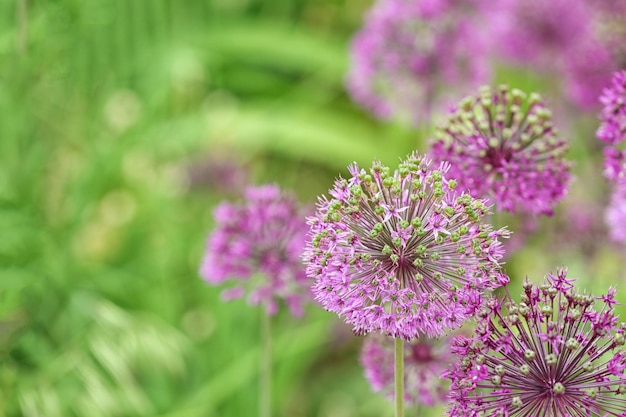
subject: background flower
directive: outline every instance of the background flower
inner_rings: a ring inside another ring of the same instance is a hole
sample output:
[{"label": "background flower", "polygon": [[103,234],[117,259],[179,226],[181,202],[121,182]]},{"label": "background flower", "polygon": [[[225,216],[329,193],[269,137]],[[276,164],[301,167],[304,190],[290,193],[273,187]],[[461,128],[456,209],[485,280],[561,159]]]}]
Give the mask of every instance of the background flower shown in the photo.
[{"label": "background flower", "polygon": [[615,187],[612,194],[609,206],[606,208],[605,217],[610,239],[615,242],[622,243],[626,243],[626,185],[622,184]]},{"label": "background flower", "polygon": [[501,86],[496,89],[481,87],[479,94],[464,99],[457,108],[453,109],[445,122],[437,128],[431,151],[433,158],[438,161],[448,161],[451,165],[450,176],[458,179],[460,188],[477,197],[493,199],[497,209],[511,212],[520,211],[538,214],[551,214],[553,207],[565,194],[570,181],[570,163],[563,158],[568,149],[568,143],[559,137],[558,130],[552,125],[551,114],[538,94],[529,95],[517,89],[510,90],[507,86]]},{"label": "background flower", "polygon": [[[438,339],[422,337],[410,341],[404,344],[404,384],[405,400],[410,403],[431,406],[446,401],[449,382],[441,378],[440,374],[449,367],[456,358],[451,349],[453,338],[448,335]],[[368,381],[375,392],[383,392],[392,398],[394,394],[394,342],[392,338],[377,334],[367,335],[362,347],[360,361]]]},{"label": "background flower", "polygon": [[601,123],[596,133],[597,137],[605,143],[613,146],[622,144],[626,139],[626,71],[614,72],[611,85],[604,89],[603,93],[600,99],[603,106],[600,116]]},{"label": "background flower", "polygon": [[250,187],[245,190],[245,200],[239,204],[223,203],[216,208],[214,212],[216,227],[209,238],[205,255],[199,272],[203,278],[213,284],[220,284],[231,279],[237,281],[238,285],[222,292],[223,297],[227,299],[242,297],[246,292],[244,285],[248,286],[248,299],[251,304],[263,303],[271,315],[277,311],[276,299],[285,299],[293,315],[301,315],[302,302],[306,297],[309,281],[306,277],[301,259],[307,230],[303,212],[299,207],[294,197],[282,191],[275,184],[257,187]]},{"label": "background flower", "polygon": [[400,118],[415,123],[430,121],[432,107],[437,103],[441,103],[442,96],[452,97],[459,91],[474,88],[487,79],[490,72],[486,59],[487,45],[483,28],[478,22],[478,1],[434,0],[425,1],[403,0],[378,0],[370,10],[362,28],[354,37],[351,49],[350,70],[347,81],[348,89],[354,100],[383,119]]}]

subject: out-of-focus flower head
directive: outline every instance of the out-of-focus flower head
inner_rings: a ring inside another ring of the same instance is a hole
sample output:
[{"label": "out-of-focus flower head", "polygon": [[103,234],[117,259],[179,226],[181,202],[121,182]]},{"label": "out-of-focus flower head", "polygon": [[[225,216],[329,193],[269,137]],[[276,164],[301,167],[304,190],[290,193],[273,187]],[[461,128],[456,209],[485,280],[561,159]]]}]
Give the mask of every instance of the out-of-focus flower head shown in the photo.
[{"label": "out-of-focus flower head", "polygon": [[619,0],[587,0],[579,3],[584,3],[588,10],[588,19],[589,35],[585,38],[578,42],[572,42],[566,57],[564,70],[566,77],[566,90],[573,99],[583,108],[590,109],[597,107],[597,98],[603,89],[609,85],[613,72],[620,69],[626,69],[626,2]]},{"label": "out-of-focus flower head", "polygon": [[202,159],[198,159],[191,162],[187,165],[187,172],[189,184],[192,189],[202,189],[227,195],[238,195],[242,193],[249,181],[249,169],[239,161],[236,161],[234,157],[227,154],[219,153]]},{"label": "out-of-focus flower head", "polygon": [[437,128],[432,148],[432,156],[437,161],[448,161],[451,165],[450,177],[458,179],[461,190],[467,190],[472,196],[492,199],[499,211],[518,211],[539,214],[551,214],[555,204],[565,196],[570,180],[570,162],[563,158],[569,147],[569,143],[559,137],[559,133],[552,123],[551,114],[538,94],[527,94],[517,89],[509,90],[508,86],[501,86],[497,89],[482,87],[477,95],[465,99],[451,113],[443,125]]},{"label": "out-of-focus flower head", "polygon": [[616,64],[610,50],[604,45],[593,38],[589,38],[579,43],[576,50],[566,55],[564,68],[558,72],[563,74],[564,80],[563,89],[567,97],[584,110],[591,110],[598,108],[598,96],[605,87],[609,84],[612,72],[616,69]]},{"label": "out-of-focus flower head", "polygon": [[585,2],[578,0],[497,0],[492,2],[493,6],[487,13],[493,26],[496,50],[505,57],[517,63],[522,64],[541,70],[552,69],[556,66],[562,64],[564,53],[575,44],[588,37],[589,27],[589,11]]},{"label": "out-of-focus flower head", "polygon": [[626,2],[611,0],[496,0],[484,15],[493,31],[492,35],[492,47],[497,56],[548,75],[553,76],[567,98],[584,110],[597,109],[597,97],[608,84],[613,71],[626,67]]},{"label": "out-of-focus flower head", "polygon": [[489,64],[487,60],[487,45],[482,25],[477,24],[479,1],[437,0],[420,1],[416,0],[378,0],[370,11],[362,28],[353,39],[351,51],[351,66],[347,80],[348,89],[355,101],[382,119],[400,118],[416,123],[429,119],[431,109],[442,97],[442,92],[452,94],[455,90],[468,91],[486,81],[489,75]]},{"label": "out-of-focus flower head", "polygon": [[243,297],[248,286],[248,301],[252,304],[263,303],[270,314],[274,314],[278,308],[277,299],[284,299],[293,315],[300,315],[303,301],[309,298],[310,281],[306,276],[301,259],[305,244],[307,229],[304,212],[299,206],[295,198],[274,185],[257,186],[245,189],[244,201],[235,204],[226,202],[219,205],[214,212],[216,225],[208,240],[206,251],[200,270],[200,275],[210,284],[219,284],[231,280],[237,283],[234,287],[226,290],[222,294],[223,298],[228,299]]},{"label": "out-of-focus flower head", "polygon": [[598,138],[609,145],[618,145],[626,141],[626,71],[619,71],[614,74],[612,80],[611,85],[604,89],[603,93],[600,99],[603,106],[600,116],[601,124],[596,133]]},{"label": "out-of-focus flower head", "polygon": [[[451,351],[453,338],[448,336],[438,339],[420,337],[404,344],[404,373],[405,401],[409,403],[433,406],[439,403],[444,403],[447,397],[449,382],[440,377],[441,373],[451,365],[458,357]],[[374,391],[385,393],[392,398],[394,394],[394,342],[392,338],[376,334],[367,337],[363,345],[360,358],[367,379]]]},{"label": "out-of-focus flower head", "polygon": [[610,87],[605,88],[600,99],[603,106],[600,116],[600,126],[595,135],[606,144],[604,150],[605,162],[604,175],[612,183],[612,194],[610,203],[605,212],[605,220],[608,227],[610,238],[614,241],[620,243],[626,242],[626,152],[624,148],[626,141],[626,71],[619,71],[614,73]]},{"label": "out-of-focus flower head", "polygon": [[[603,211],[605,207],[604,202],[599,199],[595,200],[587,188],[584,195],[579,195],[575,198],[569,198],[565,201],[555,219],[550,219],[550,223],[544,230],[548,238],[548,245],[552,245],[560,251],[576,252],[574,256],[582,256],[592,260],[605,241],[606,229],[602,218],[597,214]],[[594,186],[598,183],[596,178],[592,177],[584,186],[590,184]]]},{"label": "out-of-focus flower head", "polygon": [[610,240],[622,244],[626,243],[626,184],[618,184],[613,190],[610,203],[605,212],[605,219],[609,233]]},{"label": "out-of-focus flower head", "polygon": [[555,275],[549,274],[542,285],[537,286],[526,280],[523,285],[524,291],[518,304],[508,297],[503,300],[492,298],[479,314],[475,335],[471,338],[458,337],[453,348],[454,352],[463,358],[444,374],[451,380],[449,416],[454,417],[502,416],[519,417],[537,417],[547,413],[554,416],[621,416],[626,414],[626,402],[620,395],[626,393],[626,353],[623,349],[625,323],[619,323],[614,311],[616,288],[610,288],[607,294],[597,298],[574,290],[574,279],[567,279],[566,270],[561,270]]},{"label": "out-of-focus flower head", "polygon": [[349,167],[351,176],[348,180],[339,178],[330,192],[331,199],[320,198],[316,215],[309,219],[311,240],[305,252],[308,276],[315,279],[313,290],[315,297],[326,309],[337,313],[360,334],[376,331],[409,340],[424,335],[437,336],[461,325],[480,306],[482,292],[498,287],[508,281],[499,264],[502,254],[499,238],[509,235],[506,229],[495,230],[481,221],[489,209],[485,201],[456,190],[456,182],[447,175],[449,165],[443,162],[434,167],[429,159],[415,153],[408,156],[394,172],[377,161],[368,172],[354,164]]}]

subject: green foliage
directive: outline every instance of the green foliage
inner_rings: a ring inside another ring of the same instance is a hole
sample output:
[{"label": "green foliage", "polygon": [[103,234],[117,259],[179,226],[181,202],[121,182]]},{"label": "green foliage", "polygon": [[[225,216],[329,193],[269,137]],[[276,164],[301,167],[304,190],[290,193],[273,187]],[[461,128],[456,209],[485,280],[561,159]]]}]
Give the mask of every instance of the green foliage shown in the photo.
[{"label": "green foliage", "polygon": [[[222,304],[218,290],[201,283],[196,272],[211,222],[211,209],[223,194],[211,188],[190,188],[189,165],[216,154],[239,156],[258,182],[277,181],[295,189],[309,202],[352,160],[367,161],[374,155],[391,161],[412,148],[413,137],[407,130],[379,125],[349,103],[342,89],[347,36],[361,13],[340,2],[217,2],[158,0],[80,2],[72,0],[31,2],[19,0],[0,4],[0,263],[0,414],[8,416],[155,416],[255,415],[257,404],[258,311],[241,302]],[[301,415],[317,415],[326,395],[317,384],[304,379],[314,363],[323,364],[329,348],[328,328],[338,325],[333,317],[313,309],[301,323],[279,316],[275,328],[275,410],[299,408]],[[364,393],[368,392],[354,358],[354,344],[349,344],[349,381],[357,380]],[[290,397],[312,388],[302,410]]]}]

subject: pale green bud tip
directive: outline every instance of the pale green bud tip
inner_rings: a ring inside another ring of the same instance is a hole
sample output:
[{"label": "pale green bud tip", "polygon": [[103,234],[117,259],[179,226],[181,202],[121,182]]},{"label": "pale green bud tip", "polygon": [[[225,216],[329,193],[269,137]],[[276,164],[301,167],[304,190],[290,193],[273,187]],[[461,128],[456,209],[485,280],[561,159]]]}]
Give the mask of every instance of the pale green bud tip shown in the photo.
[{"label": "pale green bud tip", "polygon": [[565,388],[563,384],[559,382],[556,382],[553,387],[553,393],[557,395],[561,395],[565,393]]}]

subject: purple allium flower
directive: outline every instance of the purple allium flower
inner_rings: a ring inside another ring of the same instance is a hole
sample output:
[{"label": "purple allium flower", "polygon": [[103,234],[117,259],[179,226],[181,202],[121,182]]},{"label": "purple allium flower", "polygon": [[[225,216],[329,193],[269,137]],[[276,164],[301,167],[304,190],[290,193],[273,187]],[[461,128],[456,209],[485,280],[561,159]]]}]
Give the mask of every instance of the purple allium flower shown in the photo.
[{"label": "purple allium flower", "polygon": [[562,71],[565,76],[565,90],[572,99],[583,109],[592,109],[597,107],[597,98],[603,89],[609,85],[613,71],[626,68],[626,2],[611,0],[587,0],[583,2],[579,1],[570,3],[585,3],[588,23],[585,30],[580,33],[589,32],[584,36],[580,36],[578,41],[571,40],[570,47],[565,50],[565,64]]},{"label": "purple allium flower", "polygon": [[223,151],[218,153],[213,153],[207,157],[191,161],[187,166],[187,173],[189,184],[192,189],[207,189],[213,192],[229,195],[240,195],[249,182],[250,173],[248,168],[241,163],[240,159],[235,159],[233,155],[225,154]]},{"label": "purple allium flower", "polygon": [[[626,401],[618,395],[626,392],[626,353],[623,349],[625,323],[619,323],[614,311],[615,299],[615,288],[610,288],[607,294],[597,298],[573,290],[573,279],[567,279],[566,270],[559,270],[556,276],[549,274],[542,285],[537,286],[526,280],[520,302],[516,303],[510,298],[489,300],[479,314],[475,335],[471,338],[457,337],[453,350],[463,358],[444,375],[451,380],[449,416],[454,417],[503,416],[537,417],[542,416],[626,416]],[[599,308],[595,308],[596,300],[601,300]]]},{"label": "purple allium flower", "polygon": [[498,263],[502,256],[501,244],[497,239],[509,235],[506,229],[495,230],[480,221],[489,209],[484,201],[455,190],[456,182],[447,176],[449,165],[443,162],[434,170],[430,161],[414,152],[394,171],[376,161],[368,172],[354,164],[349,169],[351,176],[348,180],[339,178],[330,192],[331,200],[321,197],[316,216],[309,218],[311,240],[305,252],[308,276],[315,279],[313,290],[315,297],[326,309],[337,313],[360,334],[377,331],[409,340],[424,334],[437,336],[461,325],[480,303],[482,292],[498,287],[508,281]]},{"label": "purple allium flower", "polygon": [[[584,194],[568,200],[562,207],[560,214],[544,229],[544,235],[549,236],[546,247],[553,247],[560,251],[577,252],[572,255],[591,261],[605,241],[606,231],[603,220],[598,214],[603,211],[605,207],[604,202],[594,198],[586,187]],[[594,175],[590,175],[586,179],[586,184],[578,184],[580,189],[585,186],[592,187],[597,187],[598,182]]]},{"label": "purple allium flower", "polygon": [[294,197],[282,191],[275,184],[256,187],[250,187],[245,190],[245,200],[238,204],[222,203],[214,211],[216,227],[208,239],[206,251],[200,270],[200,275],[211,284],[220,284],[230,279],[239,281],[238,285],[224,291],[222,295],[224,299],[239,298],[247,292],[244,286],[248,286],[248,301],[252,304],[264,303],[269,314],[273,314],[278,310],[277,299],[284,299],[293,315],[301,315],[302,301],[308,297],[308,287],[310,283],[306,276],[301,259],[305,244],[307,230],[305,215],[299,207]]},{"label": "purple allium flower", "polygon": [[557,83],[561,82],[562,93],[584,110],[597,108],[597,97],[610,80],[611,72],[626,67],[626,2],[619,0],[495,0],[493,6],[484,14],[493,32],[494,50],[498,55],[536,71],[552,75]]},{"label": "purple allium flower", "polygon": [[603,88],[607,86],[610,81],[611,75],[616,68],[616,64],[612,56],[611,51],[606,48],[606,46],[594,39],[589,39],[584,42],[580,42],[576,50],[566,55],[564,69],[558,72],[563,72],[564,78],[564,84],[563,88],[567,96],[576,104],[584,110],[591,110],[598,108],[598,102],[597,98]]},{"label": "purple allium flower", "polygon": [[606,209],[605,215],[605,219],[609,232],[609,236],[614,242],[621,243],[626,243],[626,184],[619,184],[613,191],[610,204]]},{"label": "purple allium flower", "polygon": [[534,93],[529,96],[517,89],[509,90],[508,86],[500,86],[496,91],[483,86],[478,95],[464,99],[452,112],[445,123],[437,129],[432,151],[433,158],[437,161],[448,161],[452,165],[450,176],[458,180],[460,188],[468,191],[472,196],[492,199],[499,211],[518,211],[539,214],[551,214],[553,207],[566,193],[570,180],[570,163],[563,158],[569,146],[559,135],[551,120],[551,112],[546,108],[539,95]]},{"label": "purple allium flower", "polygon": [[453,88],[465,90],[474,88],[486,81],[489,75],[489,65],[486,58],[487,48],[483,28],[477,22],[477,0],[470,1],[432,0],[425,1],[405,0],[378,0],[368,14],[363,27],[353,40],[351,52],[351,68],[348,75],[347,86],[354,100],[383,119],[400,118],[416,123],[430,118],[430,110],[440,96],[440,89],[450,92]]},{"label": "purple allium flower", "polygon": [[[404,375],[405,401],[415,404],[420,404],[430,406],[446,401],[449,382],[440,378],[440,374],[452,364],[458,357],[451,352],[453,338],[448,336],[440,339],[431,339],[423,336],[404,344]],[[394,339],[378,334],[374,334],[367,337],[364,342],[361,353],[360,361],[365,371],[366,377],[374,392],[384,392],[393,398],[394,392]]]},{"label": "purple allium flower", "polygon": [[564,53],[587,36],[589,29],[589,11],[584,1],[578,0],[498,0],[493,2],[493,7],[488,12],[494,32],[498,52],[519,63],[541,70],[551,69],[562,63]]},{"label": "purple allium flower", "polygon": [[626,142],[626,71],[618,71],[613,76],[611,86],[604,89],[602,96],[600,98],[603,108],[600,116],[601,124],[596,134],[599,139],[609,145],[617,145]]},{"label": "purple allium flower", "polygon": [[604,149],[604,174],[607,179],[614,182],[626,182],[626,178],[623,177],[626,175],[626,152],[620,149],[616,146],[606,146]]}]

